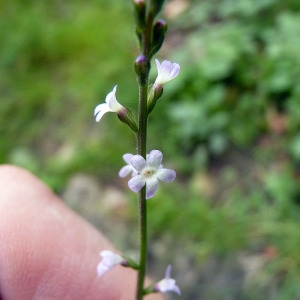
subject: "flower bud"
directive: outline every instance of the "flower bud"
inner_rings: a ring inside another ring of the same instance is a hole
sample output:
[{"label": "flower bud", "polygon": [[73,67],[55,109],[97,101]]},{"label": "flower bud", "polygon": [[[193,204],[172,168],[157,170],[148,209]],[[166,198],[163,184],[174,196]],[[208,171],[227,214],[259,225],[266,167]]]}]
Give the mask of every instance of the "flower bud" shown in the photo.
[{"label": "flower bud", "polygon": [[162,96],[163,92],[163,86],[161,85],[156,85],[154,84],[151,89],[147,102],[147,108],[148,114],[150,114],[154,108],[158,99]]},{"label": "flower bud", "polygon": [[150,64],[148,60],[144,55],[139,55],[141,56],[138,56],[135,62],[135,71],[138,77],[139,81],[139,82],[143,87],[146,83],[150,68]]},{"label": "flower bud", "polygon": [[142,32],[137,26],[136,29],[136,34],[138,41],[139,48],[142,52]]},{"label": "flower bud", "polygon": [[160,49],[163,43],[167,30],[167,23],[163,20],[158,20],[154,25],[152,35],[152,45],[150,53],[151,58],[159,49]]},{"label": "flower bud", "polygon": [[144,0],[135,0],[133,1],[134,7],[134,15],[137,28],[137,29],[142,30],[145,28],[146,24],[146,4]]},{"label": "flower bud", "polygon": [[166,0],[151,0],[150,3],[150,12],[155,16],[159,13],[165,1]]}]

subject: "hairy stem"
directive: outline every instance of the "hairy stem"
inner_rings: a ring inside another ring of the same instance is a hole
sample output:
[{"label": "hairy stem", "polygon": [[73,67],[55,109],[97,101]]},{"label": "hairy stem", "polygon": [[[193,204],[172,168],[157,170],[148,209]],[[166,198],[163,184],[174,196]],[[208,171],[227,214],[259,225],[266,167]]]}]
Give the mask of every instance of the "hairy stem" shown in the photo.
[{"label": "hairy stem", "polygon": [[[136,299],[139,300],[143,299],[143,294],[144,280],[146,271],[147,257],[147,212],[146,193],[146,189],[144,186],[138,194],[139,216],[139,229],[140,251],[140,257],[138,278],[137,289],[137,295]],[[147,129],[147,85],[143,86],[140,86],[139,96],[140,100],[139,109],[139,128],[137,140],[138,146],[138,154],[142,155],[145,159],[146,155]]]},{"label": "hairy stem", "polygon": [[[140,250],[140,256],[138,277],[136,297],[137,300],[142,300],[144,292],[144,283],[146,271],[147,261],[147,210],[146,193],[146,189],[144,186],[138,194],[139,216],[139,228]],[[147,108],[148,88],[148,84],[149,70],[147,68],[146,73],[139,76],[144,76],[146,79],[143,84],[139,83],[139,129],[137,135],[137,146],[138,154],[142,156],[146,159],[147,143],[147,127],[148,115]],[[153,16],[148,14],[147,20],[146,27],[142,35],[142,53],[149,63],[150,66],[150,59],[149,55],[151,47],[152,32],[153,24]]]}]

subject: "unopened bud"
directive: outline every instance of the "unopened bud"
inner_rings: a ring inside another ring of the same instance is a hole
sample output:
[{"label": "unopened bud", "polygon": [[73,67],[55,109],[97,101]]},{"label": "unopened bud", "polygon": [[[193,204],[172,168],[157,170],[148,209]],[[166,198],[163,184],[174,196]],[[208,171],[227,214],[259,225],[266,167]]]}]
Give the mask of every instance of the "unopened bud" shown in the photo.
[{"label": "unopened bud", "polygon": [[148,114],[150,114],[154,108],[158,99],[162,96],[163,92],[163,87],[160,83],[159,85],[155,84],[154,84],[151,89],[147,102],[147,108]]},{"label": "unopened bud", "polygon": [[163,43],[167,30],[167,23],[163,20],[158,20],[154,25],[152,35],[152,47],[150,53],[151,58],[161,47]]},{"label": "unopened bud", "polygon": [[146,84],[150,68],[150,64],[148,60],[144,55],[139,55],[141,56],[138,56],[135,62],[135,71],[138,77],[139,81],[139,82],[141,85],[145,85]]},{"label": "unopened bud", "polygon": [[137,26],[136,29],[136,33],[139,45],[140,50],[142,51],[142,32]]},{"label": "unopened bud", "polygon": [[150,3],[150,9],[151,13],[155,16],[159,13],[165,1],[166,0],[151,0]]},{"label": "unopened bud", "polygon": [[146,25],[146,4],[144,0],[135,0],[133,1],[134,7],[134,15],[137,28],[140,30],[144,29]]}]

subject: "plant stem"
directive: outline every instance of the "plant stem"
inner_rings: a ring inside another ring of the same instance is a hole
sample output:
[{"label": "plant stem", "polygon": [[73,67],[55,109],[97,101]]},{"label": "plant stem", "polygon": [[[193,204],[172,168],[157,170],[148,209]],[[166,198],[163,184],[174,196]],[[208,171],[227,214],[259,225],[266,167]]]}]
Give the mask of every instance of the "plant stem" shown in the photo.
[{"label": "plant stem", "polygon": [[[143,295],[144,283],[146,271],[147,261],[147,213],[146,190],[145,185],[138,194],[139,218],[139,228],[140,250],[140,254],[139,267],[137,287],[136,296],[136,300],[143,300]],[[138,154],[146,159],[147,143],[147,133],[148,111],[147,107],[149,70],[146,70],[146,74],[142,74],[146,79],[143,84],[139,83],[139,104],[138,121],[139,129],[137,135],[137,146]],[[153,22],[154,17],[150,13],[147,18],[147,24],[144,32],[142,38],[142,53],[148,61],[150,66],[150,58],[149,56],[151,45]]]},{"label": "plant stem", "polygon": [[[140,257],[138,277],[137,290],[137,294],[136,299],[139,300],[143,299],[143,294],[144,280],[146,271],[147,257],[147,212],[146,193],[146,189],[144,186],[138,194],[139,216],[139,229],[140,251]],[[147,93],[148,83],[144,86],[140,86],[139,91],[139,129],[137,137],[138,153],[145,158],[146,156],[147,129]]]}]

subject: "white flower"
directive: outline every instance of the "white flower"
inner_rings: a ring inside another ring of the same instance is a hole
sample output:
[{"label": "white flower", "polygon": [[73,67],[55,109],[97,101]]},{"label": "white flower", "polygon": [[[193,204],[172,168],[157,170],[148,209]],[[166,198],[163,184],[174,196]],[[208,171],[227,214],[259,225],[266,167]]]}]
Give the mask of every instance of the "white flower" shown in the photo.
[{"label": "white flower", "polygon": [[97,269],[97,273],[99,277],[103,275],[103,274],[111,269],[115,266],[122,263],[124,260],[121,256],[116,254],[111,251],[107,250],[103,250],[105,251],[101,251],[99,255],[103,258],[102,259],[100,263],[98,264]]},{"label": "white flower", "polygon": [[182,295],[181,294],[180,288],[176,285],[176,281],[174,279],[170,278],[171,266],[169,265],[166,270],[165,274],[165,278],[161,280],[155,284],[154,289],[159,292],[165,293],[166,292],[172,291],[178,294],[178,295]]},{"label": "white flower", "polygon": [[162,168],[161,164],[163,156],[159,150],[152,150],[147,157],[146,160],[140,155],[134,155],[131,159],[131,164],[133,167],[139,174],[130,179],[128,183],[129,188],[134,192],[139,192],[143,187],[146,183],[146,199],[153,197],[157,191],[159,184],[159,180],[166,182],[171,182],[175,179],[176,175],[174,170]]},{"label": "white flower", "polygon": [[131,173],[132,177],[133,177],[139,174],[138,173],[131,164],[131,158],[135,155],[128,153],[127,153],[123,155],[123,159],[127,164],[126,166],[122,167],[120,171],[119,172],[119,177],[123,178],[127,176]]},{"label": "white flower", "polygon": [[166,83],[174,78],[179,74],[180,68],[179,64],[170,62],[171,61],[164,60],[160,65],[160,63],[156,58],[155,60],[156,64],[158,73],[158,75],[154,84],[156,86],[162,85]]},{"label": "white flower", "polygon": [[124,110],[127,110],[121,105],[120,105],[116,99],[116,94],[117,84],[109,94],[107,94],[105,101],[107,103],[98,104],[100,105],[96,106],[94,113],[94,116],[96,116],[96,122],[99,122],[104,114],[108,112],[113,112],[118,113]]}]

